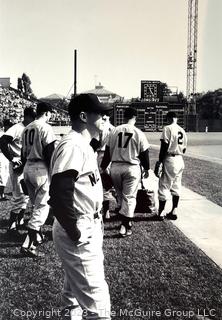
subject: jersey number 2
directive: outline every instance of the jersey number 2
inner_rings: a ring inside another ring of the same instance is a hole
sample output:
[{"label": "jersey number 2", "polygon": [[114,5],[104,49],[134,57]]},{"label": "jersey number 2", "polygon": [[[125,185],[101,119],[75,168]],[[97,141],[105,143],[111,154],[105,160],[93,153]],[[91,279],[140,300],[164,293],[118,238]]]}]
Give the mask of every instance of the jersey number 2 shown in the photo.
[{"label": "jersey number 2", "polygon": [[178,133],[178,144],[181,145],[183,144],[183,134],[180,130]]},{"label": "jersey number 2", "polygon": [[120,132],[118,135],[118,147],[121,148],[127,148],[128,145],[131,138],[132,138],[133,134],[132,133],[124,132],[126,133]]}]

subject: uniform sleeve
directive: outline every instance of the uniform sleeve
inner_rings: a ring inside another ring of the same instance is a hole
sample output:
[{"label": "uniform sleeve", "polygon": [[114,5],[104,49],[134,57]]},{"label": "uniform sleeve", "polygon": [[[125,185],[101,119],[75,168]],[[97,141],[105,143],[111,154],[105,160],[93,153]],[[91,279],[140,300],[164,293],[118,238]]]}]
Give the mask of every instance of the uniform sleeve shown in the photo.
[{"label": "uniform sleeve", "polygon": [[8,136],[11,136],[13,139],[13,141],[16,135],[17,129],[16,131],[16,126],[14,125],[8,129],[4,134]]},{"label": "uniform sleeve", "polygon": [[160,140],[162,140],[166,143],[169,144],[170,138],[170,131],[168,127],[164,127],[162,133]]},{"label": "uniform sleeve", "polygon": [[150,168],[149,152],[149,151],[147,148],[146,150],[140,153],[139,156],[140,161],[142,166],[145,170],[149,170]]},{"label": "uniform sleeve", "polygon": [[110,151],[110,150],[109,146],[106,146],[103,158],[101,164],[101,169],[104,170],[107,168],[111,160]]},{"label": "uniform sleeve", "polygon": [[44,147],[49,144],[55,141],[56,139],[56,137],[52,128],[49,124],[47,127],[47,130],[43,130],[42,135],[42,139],[43,147]]},{"label": "uniform sleeve", "polygon": [[59,222],[66,231],[69,236],[73,241],[77,241],[80,238],[81,234],[76,225],[77,218],[75,212],[73,204],[74,199],[73,198],[75,184],[78,174],[75,170],[69,170],[64,172],[56,174],[52,177],[50,188],[49,192],[50,198],[48,202],[53,209],[53,213]]},{"label": "uniform sleeve", "polygon": [[13,155],[11,153],[9,145],[13,140],[13,137],[9,135],[3,135],[2,137],[1,135],[0,142],[0,148],[5,157],[10,161],[12,161],[13,157]]},{"label": "uniform sleeve", "polygon": [[148,149],[149,149],[150,146],[146,137],[144,133],[142,132],[141,133],[140,149],[140,153],[146,151]]},{"label": "uniform sleeve", "polygon": [[64,144],[61,144],[57,149],[53,158],[51,166],[52,175],[58,173],[64,172],[68,170],[74,170],[78,172],[82,172],[82,166],[84,162],[84,158],[82,150],[77,146],[72,143],[68,143]]},{"label": "uniform sleeve", "polygon": [[51,165],[51,175],[52,175],[49,194],[50,198],[48,202],[51,207],[52,207],[54,214],[59,222],[63,227],[66,231],[69,236],[73,241],[77,241],[81,235],[76,225],[76,221],[77,219],[73,204],[74,200],[73,195],[74,197],[75,182],[78,178],[79,173],[81,170],[83,161],[84,161],[82,152],[78,147],[70,143],[66,143],[58,146],[54,153]]}]

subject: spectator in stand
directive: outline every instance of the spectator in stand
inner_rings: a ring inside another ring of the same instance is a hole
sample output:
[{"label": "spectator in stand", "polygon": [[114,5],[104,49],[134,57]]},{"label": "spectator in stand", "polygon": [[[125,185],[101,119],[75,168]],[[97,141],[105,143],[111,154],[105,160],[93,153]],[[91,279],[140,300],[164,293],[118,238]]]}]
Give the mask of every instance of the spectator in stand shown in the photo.
[{"label": "spectator in stand", "polygon": [[0,148],[2,152],[9,161],[9,170],[12,188],[12,200],[11,198],[12,205],[11,209],[9,222],[8,231],[17,230],[24,221],[23,217],[27,206],[28,201],[28,197],[24,195],[21,186],[20,182],[23,178],[22,170],[21,153],[21,141],[22,133],[25,127],[31,122],[35,119],[35,113],[33,108],[26,108],[24,111],[24,118],[23,122],[14,125],[10,127],[0,139]]}]

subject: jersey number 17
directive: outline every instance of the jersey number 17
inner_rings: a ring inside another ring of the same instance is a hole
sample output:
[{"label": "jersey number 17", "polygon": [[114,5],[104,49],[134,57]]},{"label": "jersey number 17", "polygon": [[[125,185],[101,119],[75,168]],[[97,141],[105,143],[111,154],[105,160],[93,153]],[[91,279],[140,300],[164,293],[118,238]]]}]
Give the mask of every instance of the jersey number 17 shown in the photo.
[{"label": "jersey number 17", "polygon": [[118,148],[127,148],[128,145],[131,138],[132,138],[133,134],[134,133],[123,132],[125,133],[121,132],[118,135]]}]

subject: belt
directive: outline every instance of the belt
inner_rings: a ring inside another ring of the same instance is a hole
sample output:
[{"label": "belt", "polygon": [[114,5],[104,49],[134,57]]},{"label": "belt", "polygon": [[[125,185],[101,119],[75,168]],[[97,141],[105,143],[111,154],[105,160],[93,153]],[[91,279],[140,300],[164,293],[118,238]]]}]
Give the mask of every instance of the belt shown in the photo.
[{"label": "belt", "polygon": [[32,162],[43,162],[45,160],[39,159],[27,159],[27,161]]},{"label": "belt", "polygon": [[99,218],[99,213],[97,212],[93,214],[95,215],[93,216],[95,220],[96,219]]},{"label": "belt", "polygon": [[166,155],[174,157],[176,156],[179,156],[181,154],[173,154],[169,153]]},{"label": "belt", "polygon": [[120,163],[124,164],[135,165],[139,165],[139,162],[138,164],[125,161],[112,161],[112,163],[118,163],[122,164]]}]

